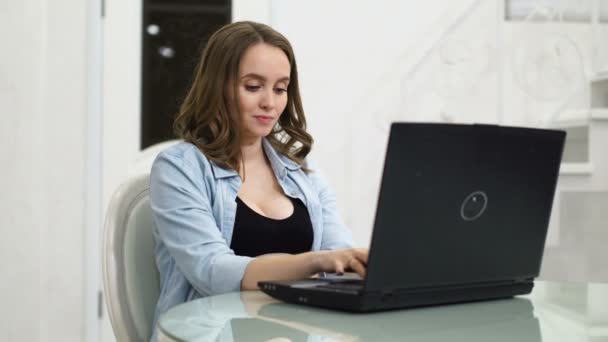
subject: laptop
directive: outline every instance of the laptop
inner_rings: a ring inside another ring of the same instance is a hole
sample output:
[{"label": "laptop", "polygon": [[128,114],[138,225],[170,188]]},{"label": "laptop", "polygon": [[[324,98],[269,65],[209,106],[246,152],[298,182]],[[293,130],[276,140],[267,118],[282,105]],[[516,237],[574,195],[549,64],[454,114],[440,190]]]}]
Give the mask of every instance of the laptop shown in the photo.
[{"label": "laptop", "polygon": [[533,281],[539,274],[555,189],[566,135],[565,131],[478,124],[392,123],[390,132],[376,212],[365,279],[315,278],[287,281],[262,281],[257,284],[263,292],[282,301],[353,312],[366,312],[502,298],[531,293]]}]

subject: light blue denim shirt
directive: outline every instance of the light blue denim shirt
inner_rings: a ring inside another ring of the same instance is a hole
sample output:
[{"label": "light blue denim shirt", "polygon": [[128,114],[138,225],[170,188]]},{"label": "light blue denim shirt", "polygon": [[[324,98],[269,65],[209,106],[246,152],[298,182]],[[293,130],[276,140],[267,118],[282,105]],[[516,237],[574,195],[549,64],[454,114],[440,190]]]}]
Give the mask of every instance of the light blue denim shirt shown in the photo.
[{"label": "light blue denim shirt", "polygon": [[[156,244],[155,252],[156,262],[160,275],[160,294],[155,311],[154,328],[160,315],[175,305],[201,297],[240,290],[240,283],[247,265],[253,258],[235,255],[230,247],[237,206],[235,200],[241,184],[240,176],[233,170],[224,169],[206,158],[195,145],[187,143],[181,143],[161,152],[152,166],[150,184],[150,198],[155,226],[154,233]],[[294,162],[275,150],[269,142],[263,139],[263,148],[279,184],[287,196],[300,199],[307,207],[313,227],[313,239],[312,250],[327,250],[353,247],[353,240],[350,231],[345,227],[336,207],[335,196],[321,176],[307,160],[306,166],[313,171],[307,174]]]}]

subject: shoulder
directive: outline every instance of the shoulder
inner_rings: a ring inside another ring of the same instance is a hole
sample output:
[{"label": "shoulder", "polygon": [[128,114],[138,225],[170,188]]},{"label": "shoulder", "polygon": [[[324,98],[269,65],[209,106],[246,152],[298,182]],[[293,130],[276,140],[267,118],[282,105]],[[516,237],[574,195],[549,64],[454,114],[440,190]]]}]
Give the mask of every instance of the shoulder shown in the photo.
[{"label": "shoulder", "polygon": [[318,165],[314,159],[313,157],[307,156],[304,160],[302,166],[311,172],[311,173],[315,172],[318,167]]},{"label": "shoulder", "polygon": [[327,186],[326,179],[321,167],[314,158],[307,156],[301,166],[307,171],[302,170],[301,172],[310,184],[315,191],[320,192],[324,190]]},{"label": "shoulder", "polygon": [[157,159],[168,159],[195,164],[208,164],[209,160],[205,156],[196,146],[190,143],[186,142],[181,142],[164,150],[158,155]]},{"label": "shoulder", "polygon": [[156,157],[151,170],[152,175],[160,173],[166,173],[179,172],[186,176],[200,179],[207,175],[212,176],[211,163],[203,153],[193,144],[185,142],[181,142],[164,150]]}]

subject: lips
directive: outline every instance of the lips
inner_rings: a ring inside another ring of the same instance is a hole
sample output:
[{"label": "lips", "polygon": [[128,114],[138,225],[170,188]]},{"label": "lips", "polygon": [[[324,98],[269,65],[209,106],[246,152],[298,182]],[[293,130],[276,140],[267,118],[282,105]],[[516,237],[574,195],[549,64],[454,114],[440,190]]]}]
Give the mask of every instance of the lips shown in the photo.
[{"label": "lips", "polygon": [[263,123],[269,123],[273,121],[274,119],[274,118],[270,116],[258,115],[254,116],[254,117],[258,122]]}]

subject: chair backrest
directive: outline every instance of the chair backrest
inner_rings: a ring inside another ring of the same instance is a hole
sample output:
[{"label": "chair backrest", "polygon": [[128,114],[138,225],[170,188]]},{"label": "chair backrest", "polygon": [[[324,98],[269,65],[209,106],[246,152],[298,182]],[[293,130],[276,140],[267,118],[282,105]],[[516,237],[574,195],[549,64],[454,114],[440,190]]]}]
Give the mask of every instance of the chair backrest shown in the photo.
[{"label": "chair backrest", "polygon": [[153,223],[149,200],[149,174],[140,174],[129,179],[118,188],[111,199],[106,218],[104,230],[103,253],[103,273],[105,293],[105,298],[111,322],[117,341],[149,341],[152,331],[152,324],[155,307],[159,294],[159,274],[155,264],[154,253]]},{"label": "chair backrest", "polygon": [[152,145],[148,147],[143,150],[137,155],[136,159],[132,165],[130,165],[128,173],[132,175],[144,173],[149,173],[155,159],[159,153],[163,151],[172,146],[182,142],[182,140],[170,140]]}]

